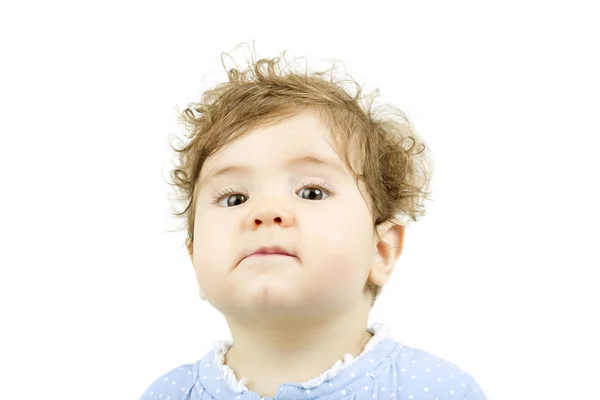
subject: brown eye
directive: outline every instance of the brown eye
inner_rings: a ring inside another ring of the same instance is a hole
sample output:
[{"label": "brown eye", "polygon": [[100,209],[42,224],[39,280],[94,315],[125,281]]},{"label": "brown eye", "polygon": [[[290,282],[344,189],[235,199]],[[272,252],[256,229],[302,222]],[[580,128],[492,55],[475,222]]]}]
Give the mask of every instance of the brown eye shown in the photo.
[{"label": "brown eye", "polygon": [[241,194],[234,194],[224,198],[225,201],[226,199],[226,207],[230,207],[237,206],[244,203],[247,199],[245,195]]},{"label": "brown eye", "polygon": [[214,203],[221,207],[232,207],[237,206],[243,203],[248,200],[247,196],[239,192],[232,188],[226,188],[216,193],[213,197]]},{"label": "brown eye", "polygon": [[326,195],[321,189],[317,188],[315,188],[307,187],[300,190],[300,197],[304,199],[315,200],[322,200]]}]

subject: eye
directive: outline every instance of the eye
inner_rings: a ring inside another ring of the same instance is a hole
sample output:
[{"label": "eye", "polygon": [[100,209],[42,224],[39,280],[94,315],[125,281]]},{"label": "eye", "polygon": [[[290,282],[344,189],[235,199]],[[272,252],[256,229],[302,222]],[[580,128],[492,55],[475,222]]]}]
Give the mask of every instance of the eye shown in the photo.
[{"label": "eye", "polygon": [[[244,203],[248,200],[248,197],[232,188],[225,188],[216,193],[213,197],[214,202],[221,207],[233,207],[238,206]],[[301,187],[297,194],[302,198],[308,200],[322,200],[328,197],[332,194],[332,188],[326,184],[318,182],[312,182]]]},{"label": "eye", "polygon": [[309,200],[321,200],[328,197],[331,189],[325,184],[314,182],[302,187],[299,192],[298,192],[301,198]]},{"label": "eye", "polygon": [[247,201],[248,199],[246,195],[239,193],[232,189],[228,188],[222,190],[215,194],[214,200],[219,206],[224,207],[232,207],[240,205]]}]

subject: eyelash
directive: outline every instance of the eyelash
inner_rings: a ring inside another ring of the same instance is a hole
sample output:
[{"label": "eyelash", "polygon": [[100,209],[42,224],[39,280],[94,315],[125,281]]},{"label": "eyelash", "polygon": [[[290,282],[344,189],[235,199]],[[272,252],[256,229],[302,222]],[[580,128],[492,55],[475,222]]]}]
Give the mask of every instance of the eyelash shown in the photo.
[{"label": "eyelash", "polygon": [[[299,191],[303,190],[307,188],[317,188],[323,190],[329,197],[333,194],[332,190],[333,190],[331,186],[325,183],[314,181],[301,186],[298,190]],[[223,188],[213,195],[213,201],[218,204],[224,197],[235,194],[244,194],[232,188]]]}]

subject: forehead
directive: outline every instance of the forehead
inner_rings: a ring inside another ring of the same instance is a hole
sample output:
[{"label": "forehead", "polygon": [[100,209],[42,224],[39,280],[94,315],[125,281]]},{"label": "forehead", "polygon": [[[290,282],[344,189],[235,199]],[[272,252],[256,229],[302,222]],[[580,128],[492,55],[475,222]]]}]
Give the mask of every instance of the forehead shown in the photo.
[{"label": "forehead", "polygon": [[331,160],[344,164],[336,149],[333,136],[328,126],[315,114],[308,112],[303,112],[271,125],[259,127],[246,133],[239,138],[228,144],[215,154],[207,158],[201,172],[201,179],[215,170],[233,164],[248,164],[260,166],[267,168],[279,165],[293,158],[309,156]]}]

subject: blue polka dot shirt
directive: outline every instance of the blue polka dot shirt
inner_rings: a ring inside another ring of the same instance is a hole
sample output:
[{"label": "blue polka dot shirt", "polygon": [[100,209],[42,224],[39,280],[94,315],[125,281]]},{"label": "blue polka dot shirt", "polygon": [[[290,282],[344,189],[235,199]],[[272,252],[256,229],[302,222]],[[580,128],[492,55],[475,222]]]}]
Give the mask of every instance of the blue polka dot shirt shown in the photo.
[{"label": "blue polka dot shirt", "polygon": [[[300,383],[285,383],[280,385],[273,399],[282,400],[300,399],[305,400],[366,400],[377,399],[412,400],[487,400],[486,396],[474,378],[451,363],[424,351],[404,345],[388,336],[375,342],[348,365],[340,369],[335,374],[321,375],[327,378],[315,385],[308,385]],[[218,349],[213,349],[195,363],[182,365],[157,378],[143,394],[140,400],[269,400],[256,393],[248,390],[233,378],[234,382],[224,374],[223,366],[216,362]]]}]

